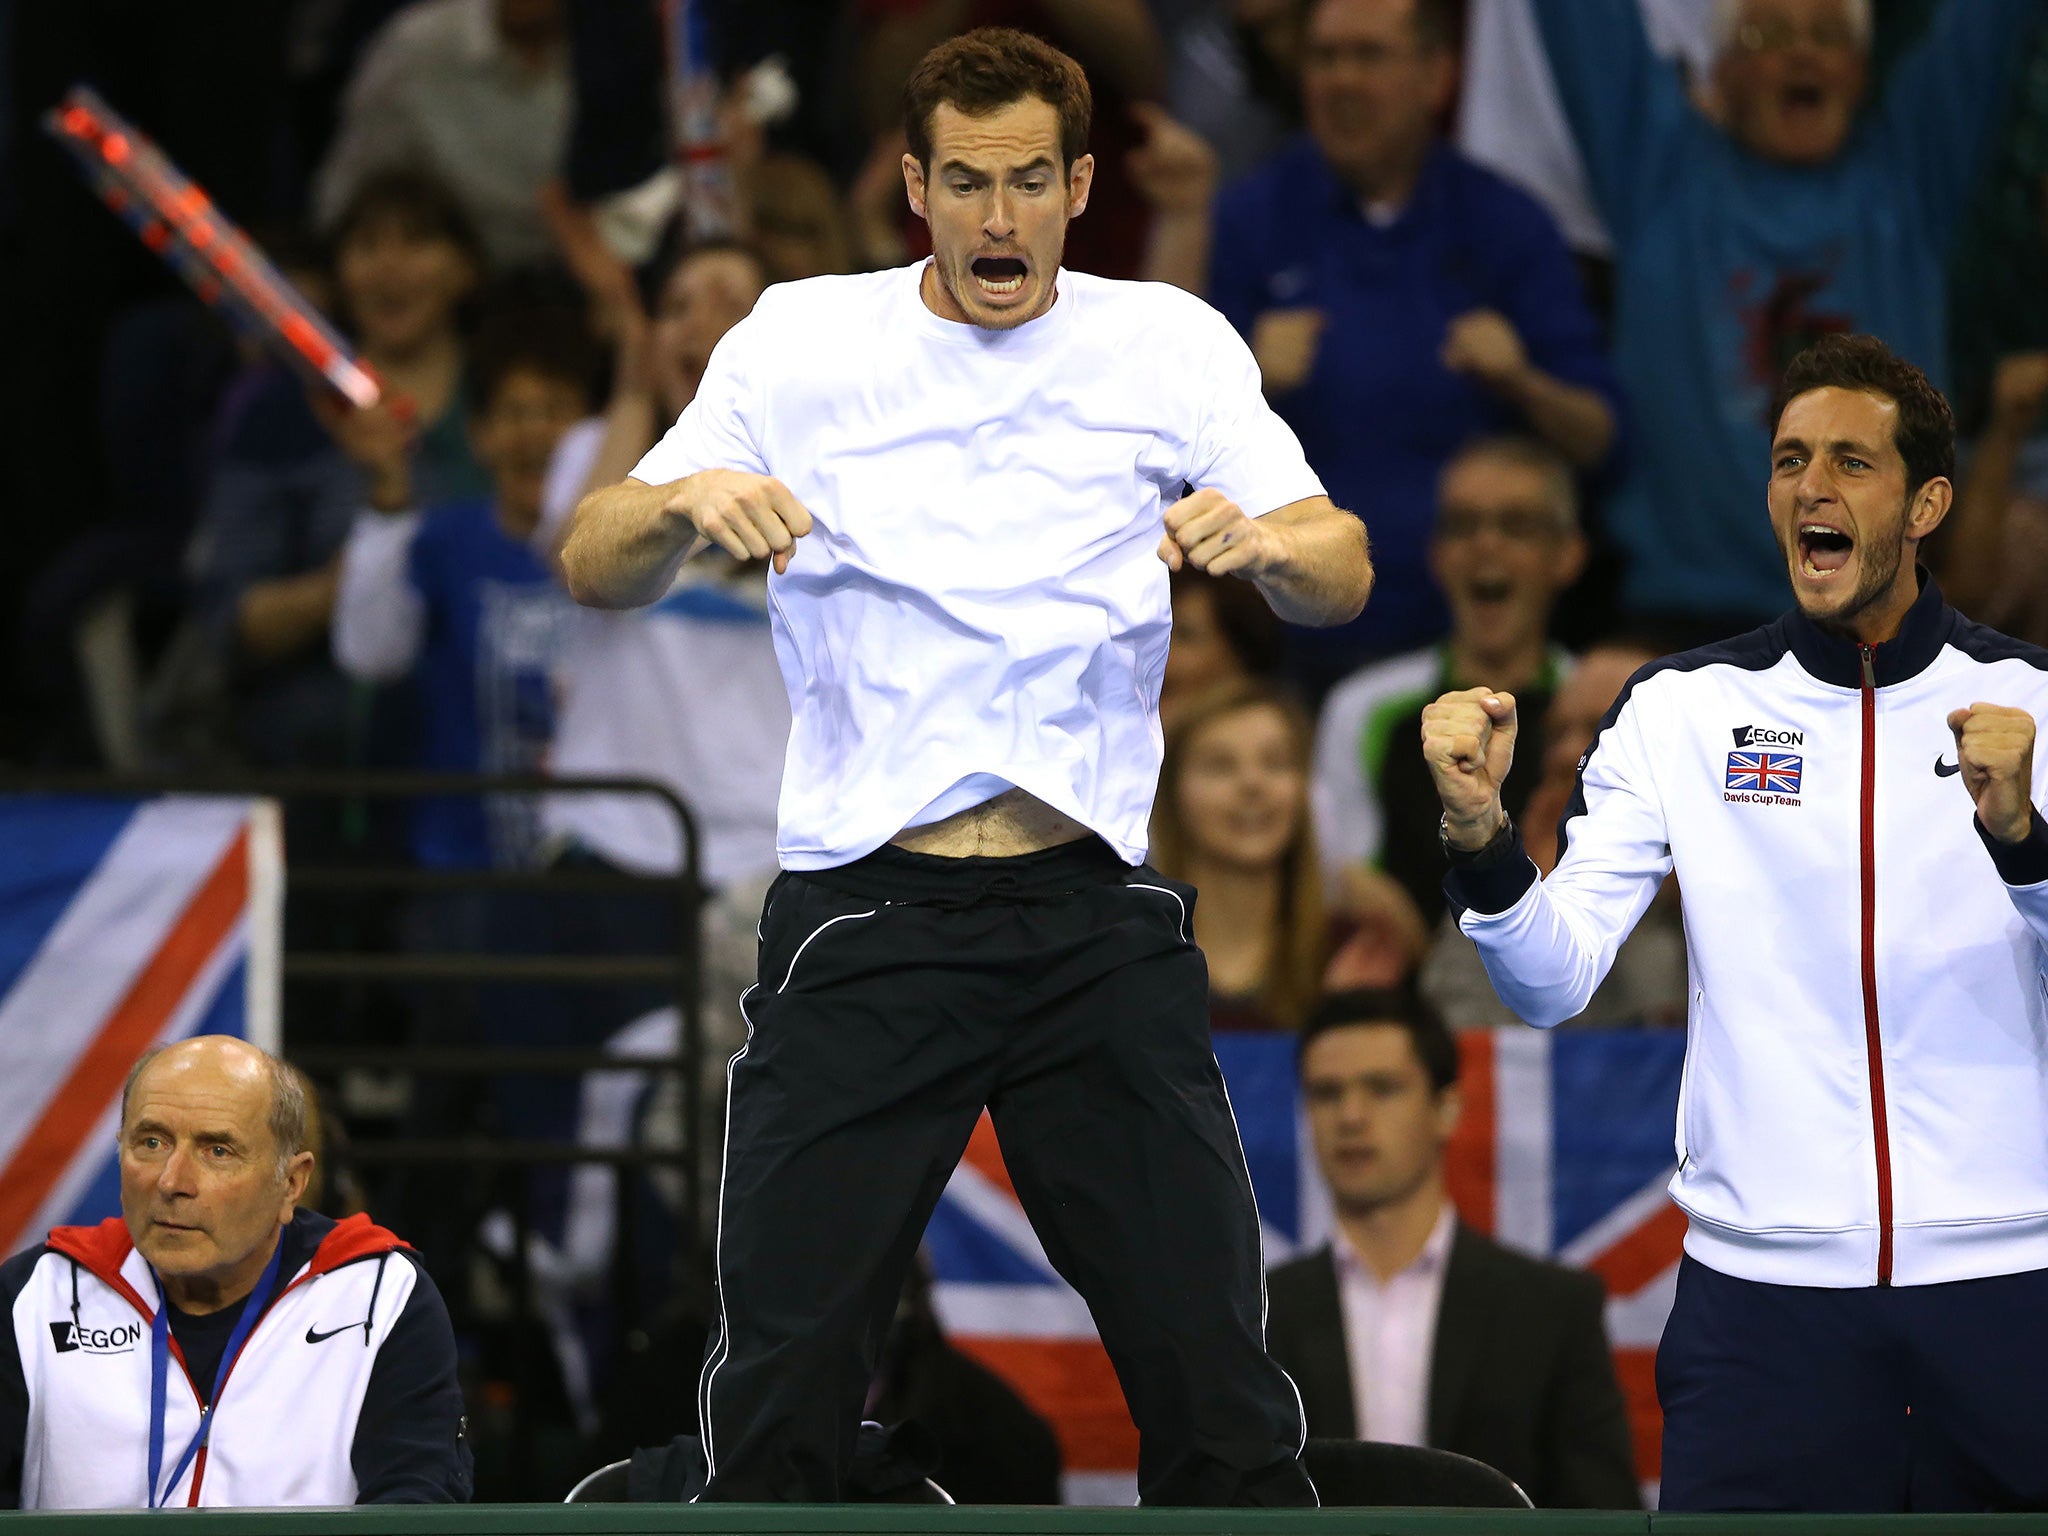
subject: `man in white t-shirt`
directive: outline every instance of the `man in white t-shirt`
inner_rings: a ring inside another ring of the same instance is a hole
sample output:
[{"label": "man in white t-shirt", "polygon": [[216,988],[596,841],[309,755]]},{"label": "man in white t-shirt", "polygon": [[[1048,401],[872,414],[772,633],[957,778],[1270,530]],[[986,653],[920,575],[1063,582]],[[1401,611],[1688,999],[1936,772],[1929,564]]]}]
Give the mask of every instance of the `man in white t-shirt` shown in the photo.
[{"label": "man in white t-shirt", "polygon": [[572,592],[599,607],[647,603],[705,542],[773,563],[769,610],[794,717],[779,811],[780,876],[763,911],[759,980],[743,1000],[751,1034],[732,1064],[718,1238],[719,1317],[698,1392],[710,1499],[832,1500],[840,1496],[878,1344],[926,1223],[985,1106],[1019,1197],[1055,1267],[1087,1298],[1141,1431],[1140,1494],[1155,1504],[1311,1504],[1298,1393],[1265,1351],[1258,1221],[1240,1143],[1206,1033],[1206,967],[1189,934],[1194,892],[1142,865],[1162,746],[1156,707],[1170,627],[1168,572],[1183,565],[1248,579],[1293,623],[1340,623],[1359,612],[1372,581],[1362,525],[1329,502],[1290,431],[1266,407],[1251,354],[1219,314],[1171,286],[1109,282],[1060,269],[1066,225],[1089,198],[1088,85],[1073,60],[1025,34],[987,28],[939,45],[906,87],[906,188],[936,251],[924,267],[779,285],[720,343],[693,404],[626,481],[586,497],[562,554]]}]

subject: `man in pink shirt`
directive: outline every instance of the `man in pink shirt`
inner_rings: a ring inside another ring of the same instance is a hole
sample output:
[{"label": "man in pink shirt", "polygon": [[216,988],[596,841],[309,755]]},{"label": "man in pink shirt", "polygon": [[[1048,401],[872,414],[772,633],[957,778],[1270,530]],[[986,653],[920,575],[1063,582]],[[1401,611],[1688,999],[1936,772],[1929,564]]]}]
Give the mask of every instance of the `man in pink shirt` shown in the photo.
[{"label": "man in pink shirt", "polygon": [[1268,1348],[1300,1387],[1311,1436],[1433,1446],[1485,1461],[1516,1480],[1538,1507],[1636,1508],[1641,1504],[1625,1409],[1602,1320],[1603,1290],[1597,1278],[1515,1254],[1460,1223],[1446,1195],[1441,1163],[1459,1112],[1458,1053],[1446,1026],[1424,1000],[1405,990],[1347,992],[1326,999],[1304,1026],[1298,1051],[1302,1088],[1320,1169],[1333,1198],[1338,1228],[1330,1244],[1270,1273]]}]

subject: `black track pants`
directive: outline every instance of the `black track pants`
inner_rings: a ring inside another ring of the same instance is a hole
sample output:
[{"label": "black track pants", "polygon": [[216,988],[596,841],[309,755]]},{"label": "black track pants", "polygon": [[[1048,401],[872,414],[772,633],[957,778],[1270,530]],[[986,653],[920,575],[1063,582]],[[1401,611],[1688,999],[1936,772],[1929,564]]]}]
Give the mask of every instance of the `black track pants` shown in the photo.
[{"label": "black track pants", "polygon": [[781,876],[765,903],[758,983],[745,997],[749,1040],[732,1065],[717,1249],[720,1310],[698,1389],[712,1499],[829,1501],[839,1498],[879,1347],[926,1224],[986,1105],[1019,1198],[1053,1263],[1090,1305],[1141,1433],[1139,1488],[1147,1503],[1313,1505],[1316,1495],[1297,1458],[1305,1432],[1298,1393],[1264,1349],[1264,1292],[1256,1208],[1233,1116],[1207,1036],[1206,966],[1191,937],[1193,889],[1122,862],[1095,838],[1016,858],[945,859],[888,848],[839,869]]}]

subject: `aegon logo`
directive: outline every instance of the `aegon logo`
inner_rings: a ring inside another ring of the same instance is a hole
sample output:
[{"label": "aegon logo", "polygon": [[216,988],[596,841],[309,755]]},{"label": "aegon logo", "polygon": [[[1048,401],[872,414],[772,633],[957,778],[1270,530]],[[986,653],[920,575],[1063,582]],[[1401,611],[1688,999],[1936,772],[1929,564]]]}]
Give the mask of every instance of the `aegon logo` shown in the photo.
[{"label": "aegon logo", "polygon": [[81,1350],[95,1354],[111,1354],[129,1352],[139,1343],[142,1330],[139,1322],[132,1322],[113,1328],[91,1328],[66,1320],[49,1323],[56,1352],[63,1353]]},{"label": "aegon logo", "polygon": [[1734,744],[1737,748],[1745,748],[1767,746],[1802,747],[1804,742],[1804,731],[1791,730],[1761,726],[1740,726],[1732,729]]}]

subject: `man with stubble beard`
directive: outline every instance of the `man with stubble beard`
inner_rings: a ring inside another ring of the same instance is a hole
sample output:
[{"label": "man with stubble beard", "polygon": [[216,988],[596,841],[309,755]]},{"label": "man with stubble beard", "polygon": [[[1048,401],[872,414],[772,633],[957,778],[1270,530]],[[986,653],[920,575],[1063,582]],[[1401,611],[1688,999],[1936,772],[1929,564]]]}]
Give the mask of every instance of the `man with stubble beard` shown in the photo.
[{"label": "man with stubble beard", "polygon": [[1140,1495],[1160,1504],[1312,1504],[1298,1393],[1265,1351],[1258,1224],[1244,1158],[1207,1035],[1206,971],[1189,926],[1195,893],[1143,864],[1161,752],[1157,702],[1170,625],[1168,571],[1186,566],[1252,581],[1283,619],[1327,625],[1357,614],[1372,583],[1361,523],[1329,502],[1293,436],[1265,405],[1252,356],[1221,316],[1177,289],[1096,279],[1060,268],[1066,225],[1089,201],[1088,84],[1073,60],[1026,34],[988,28],[946,42],[925,57],[906,88],[905,193],[932,231],[934,258],[919,267],[777,285],[719,345],[695,401],[627,480],[586,497],[562,554],[572,592],[594,606],[633,606],[661,595],[681,561],[707,543],[771,563],[770,614],[794,719],[780,807],[780,876],[762,914],[759,979],[742,1000],[750,1037],[732,1063],[716,1256],[719,1311],[698,1394],[710,1499],[834,1500],[841,1495],[878,1346],[926,1221],[986,1106],[1019,1196],[1053,1263],[1089,1302],[1141,1432]]}]

